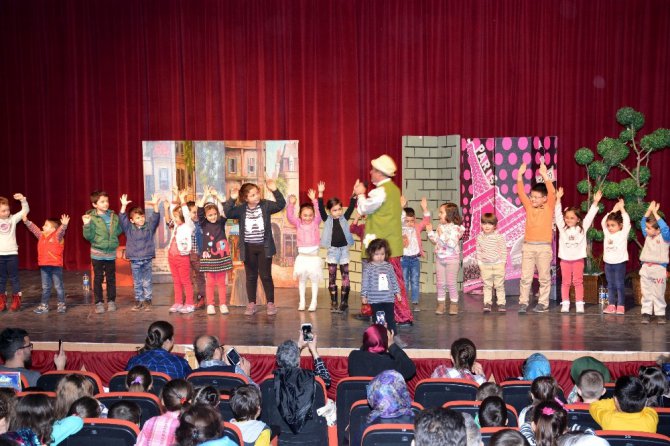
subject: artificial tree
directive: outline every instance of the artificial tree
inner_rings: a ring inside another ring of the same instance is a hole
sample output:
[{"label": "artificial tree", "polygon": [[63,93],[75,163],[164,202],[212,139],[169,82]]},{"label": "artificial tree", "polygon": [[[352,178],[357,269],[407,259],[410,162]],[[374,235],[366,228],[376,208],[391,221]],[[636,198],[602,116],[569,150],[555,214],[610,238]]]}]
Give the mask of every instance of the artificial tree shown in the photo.
[{"label": "artificial tree", "polygon": [[[635,231],[648,206],[645,200],[647,188],[652,175],[649,166],[651,155],[670,146],[670,129],[660,128],[640,138],[638,133],[645,123],[644,115],[630,107],[623,107],[617,111],[616,118],[618,123],[624,127],[618,138],[605,137],[597,145],[597,153],[600,158],[589,148],[581,148],[575,152],[575,161],[586,168],[587,177],[577,184],[578,192],[587,196],[581,207],[584,212],[588,211],[595,191],[602,190],[604,198],[611,199],[624,198],[625,208],[634,224],[629,235],[629,240],[633,241],[641,248],[642,246]],[[587,263],[585,272],[598,272],[599,266],[592,252],[592,243],[596,241],[601,242],[603,238],[602,230],[591,227],[587,234]],[[608,180],[608,176],[616,167],[625,177],[619,181]],[[599,212],[604,211],[602,203]]]}]

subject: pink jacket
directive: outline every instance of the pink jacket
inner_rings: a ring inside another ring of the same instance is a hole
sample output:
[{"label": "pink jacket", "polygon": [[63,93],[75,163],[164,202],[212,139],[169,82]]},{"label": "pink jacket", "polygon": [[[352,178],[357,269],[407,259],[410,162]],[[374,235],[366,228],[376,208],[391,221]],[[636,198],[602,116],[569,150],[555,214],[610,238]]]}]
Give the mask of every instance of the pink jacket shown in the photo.
[{"label": "pink jacket", "polygon": [[321,218],[319,213],[317,200],[313,200],[314,210],[315,208],[314,218],[311,223],[307,225],[303,224],[299,218],[295,216],[295,207],[289,204],[286,208],[286,215],[289,222],[297,228],[297,247],[303,247],[320,246],[320,237],[319,226],[321,222]]},{"label": "pink jacket", "polygon": [[[422,220],[420,222],[416,222],[414,226],[415,233],[417,242],[419,247],[420,257],[425,257],[425,254],[422,243],[421,233],[430,222],[431,220],[431,215],[429,212],[424,215]],[[403,213],[403,236],[405,235],[404,216],[404,210]]]}]

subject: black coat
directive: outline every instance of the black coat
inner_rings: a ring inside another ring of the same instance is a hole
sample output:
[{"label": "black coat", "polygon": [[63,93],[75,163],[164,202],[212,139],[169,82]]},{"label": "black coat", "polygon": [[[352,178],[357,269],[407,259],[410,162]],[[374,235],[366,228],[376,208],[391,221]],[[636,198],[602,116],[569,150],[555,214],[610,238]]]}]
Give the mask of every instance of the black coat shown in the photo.
[{"label": "black coat", "polygon": [[403,350],[393,343],[387,353],[373,353],[363,350],[355,350],[350,353],[348,359],[348,372],[349,376],[371,376],[373,377],[386,370],[395,370],[401,374],[407,382],[416,374],[416,366]]}]

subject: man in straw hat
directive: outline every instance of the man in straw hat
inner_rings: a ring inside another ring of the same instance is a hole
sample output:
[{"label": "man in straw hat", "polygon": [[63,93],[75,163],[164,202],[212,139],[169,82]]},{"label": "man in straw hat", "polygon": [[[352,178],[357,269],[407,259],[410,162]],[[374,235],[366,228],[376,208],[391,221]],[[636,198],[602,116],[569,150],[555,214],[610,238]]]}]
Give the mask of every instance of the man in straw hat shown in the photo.
[{"label": "man in straw hat", "polygon": [[[399,189],[391,180],[397,169],[396,164],[390,156],[383,155],[371,161],[372,168],[370,172],[371,181],[376,187],[366,196],[366,186],[357,179],[353,192],[358,196],[357,210],[360,215],[367,215],[365,230],[364,246],[373,239],[378,238],[386,239],[390,245],[391,255],[389,261],[393,266],[397,280],[400,286],[402,299],[395,302],[394,311],[395,321],[400,324],[413,322],[413,316],[408,304],[400,260],[403,253],[403,247],[401,217],[402,208],[400,198],[401,194]],[[371,310],[367,309],[367,315],[362,309],[360,314],[366,316],[371,315]]]}]

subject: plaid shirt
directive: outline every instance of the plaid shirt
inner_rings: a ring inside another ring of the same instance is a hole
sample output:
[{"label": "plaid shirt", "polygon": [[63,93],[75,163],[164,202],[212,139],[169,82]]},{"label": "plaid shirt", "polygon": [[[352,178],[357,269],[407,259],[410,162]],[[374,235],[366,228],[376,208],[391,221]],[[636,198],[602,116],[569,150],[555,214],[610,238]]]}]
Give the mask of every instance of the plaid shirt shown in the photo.
[{"label": "plaid shirt", "polygon": [[133,366],[142,365],[146,367],[151,371],[167,373],[173,379],[187,377],[192,371],[186,360],[163,349],[159,348],[145,352],[131,358],[126,366],[126,370],[130,370]]}]

